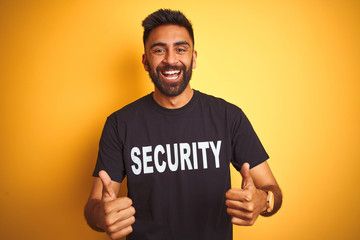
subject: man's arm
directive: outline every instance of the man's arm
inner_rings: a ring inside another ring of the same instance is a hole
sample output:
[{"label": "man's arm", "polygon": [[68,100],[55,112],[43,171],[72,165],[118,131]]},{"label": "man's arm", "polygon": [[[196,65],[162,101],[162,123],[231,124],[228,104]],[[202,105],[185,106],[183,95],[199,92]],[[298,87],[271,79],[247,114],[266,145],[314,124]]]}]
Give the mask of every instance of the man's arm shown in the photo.
[{"label": "man's arm", "polygon": [[272,191],[274,195],[274,207],[272,211],[270,213],[266,212],[261,213],[262,216],[270,216],[275,214],[280,208],[282,204],[282,192],[269,166],[267,162],[268,161],[266,161],[251,169],[250,170],[250,174],[252,178],[257,189],[260,189],[264,191]]},{"label": "man's arm", "polygon": [[132,232],[131,224],[133,224],[135,220],[134,216],[135,210],[132,206],[132,200],[126,197],[117,198],[120,188],[120,183],[111,180],[107,173],[104,171],[100,171],[99,178],[94,178],[91,193],[84,209],[85,218],[89,226],[96,231],[105,231],[111,239],[118,239],[127,235]]},{"label": "man's arm", "polygon": [[[241,189],[230,189],[226,194],[226,204],[228,208],[227,210],[228,214],[232,216],[232,224],[248,226],[253,225],[259,215],[270,216],[276,213],[280,209],[282,202],[282,193],[275,179],[267,162],[266,161],[251,169],[249,169],[249,163],[244,163],[241,169],[241,174],[243,178],[242,187]],[[274,194],[274,207],[271,213],[266,213],[267,205],[266,203],[267,199],[267,195],[266,191],[272,191]]]}]

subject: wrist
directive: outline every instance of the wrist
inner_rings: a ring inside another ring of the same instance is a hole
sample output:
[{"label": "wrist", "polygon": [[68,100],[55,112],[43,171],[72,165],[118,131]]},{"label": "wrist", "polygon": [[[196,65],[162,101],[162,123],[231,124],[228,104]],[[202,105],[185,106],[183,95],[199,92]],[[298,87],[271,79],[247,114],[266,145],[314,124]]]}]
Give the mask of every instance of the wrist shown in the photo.
[{"label": "wrist", "polygon": [[261,200],[262,198],[261,202],[263,203],[262,205],[261,212],[259,213],[264,213],[266,212],[268,207],[267,205],[267,201],[268,195],[267,191],[260,189],[262,197]]}]

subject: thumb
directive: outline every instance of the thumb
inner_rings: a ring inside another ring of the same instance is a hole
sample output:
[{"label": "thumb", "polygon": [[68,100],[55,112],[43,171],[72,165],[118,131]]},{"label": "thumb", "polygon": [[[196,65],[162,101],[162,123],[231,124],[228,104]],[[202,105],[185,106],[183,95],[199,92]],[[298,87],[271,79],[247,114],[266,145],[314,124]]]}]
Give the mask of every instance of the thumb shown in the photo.
[{"label": "thumb", "polygon": [[99,176],[101,180],[103,187],[102,198],[104,201],[108,201],[116,199],[116,196],[114,191],[111,186],[111,179],[109,175],[108,175],[106,171],[102,170],[99,172]]},{"label": "thumb", "polygon": [[242,167],[240,172],[242,177],[242,189],[246,189],[250,187],[254,186],[254,183],[252,178],[250,174],[250,167],[249,163],[244,163]]}]

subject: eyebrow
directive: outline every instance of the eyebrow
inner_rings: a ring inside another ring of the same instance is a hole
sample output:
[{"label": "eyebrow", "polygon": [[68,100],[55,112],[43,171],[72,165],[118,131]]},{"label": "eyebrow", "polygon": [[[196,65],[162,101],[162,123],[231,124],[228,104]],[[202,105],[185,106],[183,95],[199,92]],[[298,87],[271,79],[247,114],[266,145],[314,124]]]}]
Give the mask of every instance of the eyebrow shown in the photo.
[{"label": "eyebrow", "polygon": [[[160,46],[162,47],[168,45],[165,43],[161,42],[157,42],[153,44],[152,44],[150,48],[151,49],[155,47]],[[186,45],[190,47],[190,44],[186,41],[178,41],[180,42],[176,42],[172,45],[177,46],[182,45]]]},{"label": "eyebrow", "polygon": [[188,45],[190,48],[190,44],[186,41],[181,41],[174,43],[174,46],[184,45]]}]

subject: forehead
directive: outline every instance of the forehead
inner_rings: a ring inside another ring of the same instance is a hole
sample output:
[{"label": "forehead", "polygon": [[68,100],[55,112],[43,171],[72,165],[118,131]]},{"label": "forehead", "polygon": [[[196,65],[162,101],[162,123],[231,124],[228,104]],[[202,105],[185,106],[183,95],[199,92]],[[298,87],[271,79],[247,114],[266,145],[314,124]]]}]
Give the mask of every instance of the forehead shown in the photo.
[{"label": "forehead", "polygon": [[187,42],[192,46],[192,41],[190,36],[186,28],[184,27],[179,26],[175,25],[165,25],[154,28],[150,33],[149,36],[145,45],[146,48],[150,46],[155,43],[159,42],[164,43],[168,45],[172,45],[174,43],[182,41],[186,41]]}]

